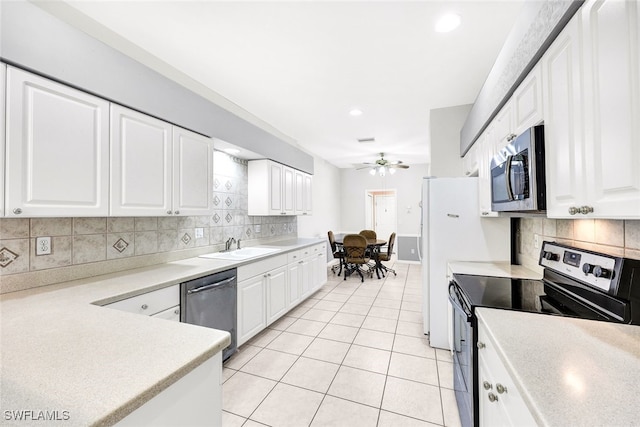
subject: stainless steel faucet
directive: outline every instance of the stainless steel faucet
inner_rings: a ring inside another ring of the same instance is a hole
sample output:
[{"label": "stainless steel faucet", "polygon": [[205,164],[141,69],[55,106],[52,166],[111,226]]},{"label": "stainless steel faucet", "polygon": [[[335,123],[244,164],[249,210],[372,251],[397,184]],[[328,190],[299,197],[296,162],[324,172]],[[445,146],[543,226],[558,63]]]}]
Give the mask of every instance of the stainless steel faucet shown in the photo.
[{"label": "stainless steel faucet", "polygon": [[241,241],[240,237],[237,241],[237,248],[238,250],[241,249]]},{"label": "stainless steel faucet", "polygon": [[226,241],[225,246],[225,251],[229,251],[232,244],[236,242],[235,238],[231,237]]}]

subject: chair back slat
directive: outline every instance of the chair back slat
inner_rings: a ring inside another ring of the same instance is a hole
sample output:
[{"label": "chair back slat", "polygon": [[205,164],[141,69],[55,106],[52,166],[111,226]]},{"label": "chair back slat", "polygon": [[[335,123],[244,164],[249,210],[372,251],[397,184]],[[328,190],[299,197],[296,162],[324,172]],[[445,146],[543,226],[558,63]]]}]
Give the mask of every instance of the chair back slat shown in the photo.
[{"label": "chair back slat", "polygon": [[343,245],[345,253],[345,259],[347,263],[364,264],[368,262],[369,258],[366,256],[367,240],[364,236],[360,235],[350,234],[352,235],[346,235],[343,240]]}]

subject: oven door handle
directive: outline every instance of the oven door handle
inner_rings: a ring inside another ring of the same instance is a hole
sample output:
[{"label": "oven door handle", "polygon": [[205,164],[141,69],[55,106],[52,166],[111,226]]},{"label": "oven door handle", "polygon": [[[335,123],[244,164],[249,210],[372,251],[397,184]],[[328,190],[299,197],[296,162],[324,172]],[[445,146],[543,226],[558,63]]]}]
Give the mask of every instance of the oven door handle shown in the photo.
[{"label": "oven door handle", "polygon": [[506,159],[505,172],[505,185],[507,196],[510,201],[514,201],[515,199],[512,188],[511,181],[512,167],[513,155],[508,155]]},{"label": "oven door handle", "polygon": [[454,309],[463,313],[467,316],[467,321],[471,321],[472,314],[470,310],[465,308],[461,302],[462,298],[454,282],[451,282],[449,286],[449,299]]}]

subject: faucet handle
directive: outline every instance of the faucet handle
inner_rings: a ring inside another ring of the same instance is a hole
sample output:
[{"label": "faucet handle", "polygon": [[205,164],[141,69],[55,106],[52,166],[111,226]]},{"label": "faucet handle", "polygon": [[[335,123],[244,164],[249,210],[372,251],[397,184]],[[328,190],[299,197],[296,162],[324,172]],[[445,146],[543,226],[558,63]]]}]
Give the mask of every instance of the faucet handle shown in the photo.
[{"label": "faucet handle", "polygon": [[241,241],[240,237],[237,241],[237,248],[238,250],[241,249]]}]

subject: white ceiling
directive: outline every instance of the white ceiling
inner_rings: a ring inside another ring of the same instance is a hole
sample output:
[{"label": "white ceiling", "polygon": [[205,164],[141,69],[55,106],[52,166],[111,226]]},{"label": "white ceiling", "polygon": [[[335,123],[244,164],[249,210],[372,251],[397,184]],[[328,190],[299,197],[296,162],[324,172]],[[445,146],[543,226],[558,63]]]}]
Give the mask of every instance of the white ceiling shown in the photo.
[{"label": "white ceiling", "polygon": [[[76,9],[221,95],[293,139],[307,151],[339,167],[351,167],[355,163],[375,160],[379,152],[385,152],[390,160],[402,160],[409,165],[429,162],[429,110],[473,103],[525,0],[406,1],[164,1],[69,1]],[[462,15],[462,26],[450,33],[436,33],[433,28],[437,19],[447,11]],[[360,108],[364,113],[357,118],[349,115],[351,108]],[[356,139],[375,137],[376,143],[360,144]]]}]

